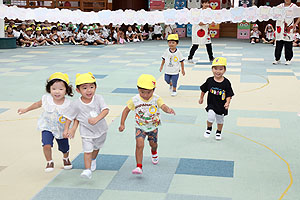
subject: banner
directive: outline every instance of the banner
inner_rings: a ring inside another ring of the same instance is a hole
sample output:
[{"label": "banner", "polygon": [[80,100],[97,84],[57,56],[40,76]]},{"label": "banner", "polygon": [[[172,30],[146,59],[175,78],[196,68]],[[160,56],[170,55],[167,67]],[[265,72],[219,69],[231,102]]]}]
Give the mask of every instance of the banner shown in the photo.
[{"label": "banner", "polygon": [[23,20],[30,20],[56,22],[66,23],[70,22],[75,23],[82,23],[86,24],[99,23],[103,25],[114,24],[135,24],[133,23],[142,24],[148,23],[151,24],[159,23],[172,24],[178,23],[179,24],[197,24],[201,22],[206,23],[213,23],[230,22],[237,23],[245,20],[249,22],[259,21],[278,20],[289,18],[295,18],[300,17],[300,8],[294,8],[293,11],[287,11],[283,8],[263,6],[258,8],[255,6],[247,8],[239,7],[228,9],[215,10],[209,9],[201,9],[193,8],[189,9],[185,8],[179,10],[173,9],[150,11],[141,10],[137,11],[131,10],[116,10],[118,11],[105,10],[97,12],[83,12],[79,10],[73,11],[66,9],[57,9],[37,8],[33,9],[29,8],[19,8],[16,6],[9,7],[5,5],[0,5],[0,18],[16,19]]}]

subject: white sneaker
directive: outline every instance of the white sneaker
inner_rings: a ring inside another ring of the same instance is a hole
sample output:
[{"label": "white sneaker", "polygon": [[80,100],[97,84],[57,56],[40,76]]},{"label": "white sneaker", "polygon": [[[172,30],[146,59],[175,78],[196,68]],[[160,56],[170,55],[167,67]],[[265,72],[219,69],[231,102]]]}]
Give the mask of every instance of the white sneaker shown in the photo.
[{"label": "white sneaker", "polygon": [[176,96],[177,95],[177,91],[173,91],[171,94],[171,96]]},{"label": "white sneaker", "polygon": [[251,44],[255,44],[255,41],[252,41]]},{"label": "white sneaker", "polygon": [[48,42],[44,43],[48,46],[50,46],[50,44]]},{"label": "white sneaker", "polygon": [[193,64],[194,64],[194,61],[192,59],[188,59],[188,63]]},{"label": "white sneaker", "polygon": [[140,167],[136,167],[133,171],[132,169],[132,174],[142,174],[143,172],[143,171]]},{"label": "white sneaker", "polygon": [[291,63],[290,59],[289,61],[287,61],[286,60],[285,65],[290,65]]},{"label": "white sneaker", "polygon": [[206,130],[204,133],[204,137],[207,138],[209,138],[211,134],[211,131],[210,130]]},{"label": "white sneaker", "polygon": [[276,65],[280,64],[280,60],[276,61],[277,60],[273,61],[273,64]]},{"label": "white sneaker", "polygon": [[170,92],[173,92],[173,86],[170,86],[169,89]]},{"label": "white sneaker", "polygon": [[158,164],[159,160],[158,155],[156,154],[154,155],[152,155],[151,159],[153,164],[155,165]]},{"label": "white sneaker", "polygon": [[49,173],[50,172],[54,171],[54,162],[53,161],[49,161],[48,163],[47,161],[47,165],[45,169],[45,172]]},{"label": "white sneaker", "polygon": [[31,42],[29,47],[32,47],[34,44],[34,42]]},{"label": "white sneaker", "polygon": [[61,42],[58,44],[63,45],[63,43]]},{"label": "white sneaker", "polygon": [[91,179],[92,177],[92,171],[90,169],[87,169],[83,170],[83,172],[79,175],[83,178]]},{"label": "white sneaker", "polygon": [[96,159],[94,160],[92,160],[91,165],[91,170],[92,172],[96,170]]},{"label": "white sneaker", "polygon": [[221,140],[222,138],[222,137],[220,133],[216,133],[215,138],[217,140]]}]

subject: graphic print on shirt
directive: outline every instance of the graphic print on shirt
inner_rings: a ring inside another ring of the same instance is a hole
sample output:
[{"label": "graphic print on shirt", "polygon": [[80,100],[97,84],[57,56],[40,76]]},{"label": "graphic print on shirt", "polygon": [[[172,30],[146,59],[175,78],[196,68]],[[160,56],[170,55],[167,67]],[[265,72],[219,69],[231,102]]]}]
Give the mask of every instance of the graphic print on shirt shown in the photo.
[{"label": "graphic print on shirt", "polygon": [[137,105],[136,108],[138,110],[136,113],[135,120],[136,118],[136,123],[140,126],[146,126],[146,127],[150,125],[151,126],[158,127],[156,126],[160,125],[160,120],[159,115],[158,108],[156,105],[148,104],[144,103],[144,104]]},{"label": "graphic print on shirt", "polygon": [[59,122],[62,124],[65,124],[66,122],[66,118],[64,116],[60,116],[59,118]]},{"label": "graphic print on shirt", "polygon": [[214,87],[213,86],[210,90],[211,95],[212,94],[221,96],[222,100],[225,100],[226,95],[225,90]]}]

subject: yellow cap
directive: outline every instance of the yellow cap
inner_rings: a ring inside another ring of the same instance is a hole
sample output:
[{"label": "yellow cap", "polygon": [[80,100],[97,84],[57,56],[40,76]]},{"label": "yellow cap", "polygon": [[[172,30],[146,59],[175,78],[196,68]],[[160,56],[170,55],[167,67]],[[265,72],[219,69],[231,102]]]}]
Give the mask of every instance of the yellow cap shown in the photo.
[{"label": "yellow cap", "polygon": [[37,26],[36,31],[41,31],[42,30],[39,26],[38,28]]},{"label": "yellow cap", "polygon": [[171,40],[176,40],[174,41],[178,40],[177,41],[179,40],[178,35],[179,34],[170,34],[170,36],[169,34],[167,39],[168,41]]},{"label": "yellow cap", "polygon": [[25,29],[27,30],[26,31],[34,30],[30,27]]},{"label": "yellow cap", "polygon": [[67,83],[69,86],[69,78],[67,74],[64,74],[60,72],[56,72],[54,73],[49,77],[48,81],[50,81],[54,79],[58,79],[63,81]]},{"label": "yellow cap", "polygon": [[77,73],[76,75],[76,79],[75,84],[76,86],[88,83],[95,83],[96,81],[96,80],[92,73],[90,72],[82,74]]},{"label": "yellow cap", "polygon": [[156,86],[156,79],[151,75],[147,74],[143,74],[138,78],[137,82],[137,86],[144,89],[148,89],[150,90],[155,88]]},{"label": "yellow cap", "polygon": [[4,29],[6,30],[4,31],[6,31],[9,25],[6,25]]},{"label": "yellow cap", "polygon": [[227,59],[223,57],[218,57],[214,59],[212,65],[213,66],[225,66],[226,68],[227,64]]}]

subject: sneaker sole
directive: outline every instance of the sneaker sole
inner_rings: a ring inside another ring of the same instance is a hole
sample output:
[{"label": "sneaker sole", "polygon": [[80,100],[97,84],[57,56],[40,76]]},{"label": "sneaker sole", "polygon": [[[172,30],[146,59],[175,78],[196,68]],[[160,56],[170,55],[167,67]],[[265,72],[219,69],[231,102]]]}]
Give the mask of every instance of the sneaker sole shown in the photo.
[{"label": "sneaker sole", "polygon": [[133,172],[131,173],[137,175],[142,174],[142,172]]},{"label": "sneaker sole", "polygon": [[66,170],[68,170],[72,169],[72,165],[68,165],[70,166],[64,166],[65,171]]},{"label": "sneaker sole", "polygon": [[84,174],[85,175],[81,174],[80,177],[86,179],[91,179],[93,177],[89,176],[88,176]]},{"label": "sneaker sole", "polygon": [[47,173],[54,171],[54,168],[46,168],[45,171]]}]

